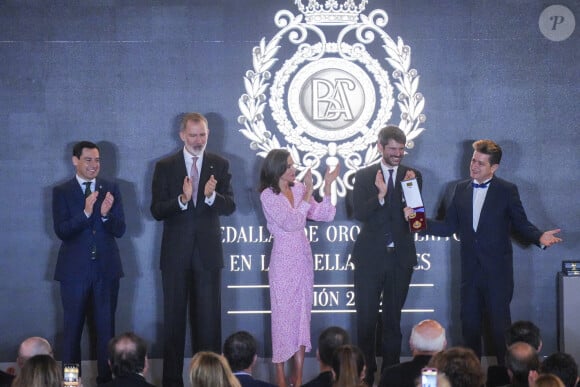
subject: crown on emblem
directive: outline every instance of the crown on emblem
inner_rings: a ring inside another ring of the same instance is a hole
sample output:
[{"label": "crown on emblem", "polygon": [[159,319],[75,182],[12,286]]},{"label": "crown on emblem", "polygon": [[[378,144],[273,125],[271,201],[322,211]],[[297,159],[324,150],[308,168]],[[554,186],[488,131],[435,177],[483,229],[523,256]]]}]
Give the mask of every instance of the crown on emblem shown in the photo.
[{"label": "crown on emblem", "polygon": [[324,5],[320,4],[317,0],[307,0],[307,5],[302,4],[304,0],[295,0],[295,3],[298,7],[299,11],[305,15],[306,22],[310,24],[325,25],[335,25],[354,24],[358,22],[359,15],[365,8],[369,0],[342,0],[339,4],[339,0],[324,0]]}]

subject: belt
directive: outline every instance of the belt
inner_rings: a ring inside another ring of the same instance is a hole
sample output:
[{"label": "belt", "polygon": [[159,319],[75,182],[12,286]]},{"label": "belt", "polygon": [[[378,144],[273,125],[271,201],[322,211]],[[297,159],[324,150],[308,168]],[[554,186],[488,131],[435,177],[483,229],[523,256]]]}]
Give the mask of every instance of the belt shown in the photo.
[{"label": "belt", "polygon": [[387,249],[387,254],[393,254],[395,251],[395,247],[389,247],[385,248]]}]

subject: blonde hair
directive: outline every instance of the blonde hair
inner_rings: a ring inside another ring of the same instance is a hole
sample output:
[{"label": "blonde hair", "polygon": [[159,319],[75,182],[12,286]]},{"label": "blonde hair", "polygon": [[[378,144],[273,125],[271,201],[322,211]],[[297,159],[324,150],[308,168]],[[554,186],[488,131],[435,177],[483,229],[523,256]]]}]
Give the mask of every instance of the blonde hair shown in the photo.
[{"label": "blonde hair", "polygon": [[538,377],[534,382],[533,386],[536,387],[565,387],[565,386],[561,379],[555,375],[553,374],[542,374],[538,376]]},{"label": "blonde hair", "polygon": [[363,380],[365,376],[365,365],[363,353],[358,347],[351,345],[342,345],[336,349],[333,355],[332,366],[334,377],[334,387],[349,387],[366,386]]},{"label": "blonde hair", "polygon": [[189,380],[192,387],[241,387],[240,383],[231,370],[226,359],[222,356],[212,352],[206,351],[200,351],[192,359],[189,370]]},{"label": "blonde hair", "polygon": [[62,387],[62,382],[61,369],[53,358],[49,355],[44,354],[34,356],[26,360],[20,373],[13,382],[12,387]]}]

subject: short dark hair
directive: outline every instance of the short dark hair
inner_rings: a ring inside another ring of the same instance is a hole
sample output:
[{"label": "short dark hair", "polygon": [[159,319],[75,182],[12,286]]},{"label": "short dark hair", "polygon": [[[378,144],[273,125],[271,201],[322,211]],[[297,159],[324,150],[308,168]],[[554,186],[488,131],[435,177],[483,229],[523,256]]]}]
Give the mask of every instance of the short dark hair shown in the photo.
[{"label": "short dark hair", "polygon": [[540,349],[541,339],[540,330],[533,322],[524,320],[520,320],[515,322],[506,330],[505,337],[506,345],[508,347],[516,342],[524,342],[529,344],[533,347],[538,351]]},{"label": "short dark hair", "polygon": [[109,352],[109,359],[112,373],[117,377],[127,376],[133,374],[143,372],[145,365],[145,361],[147,353],[147,346],[144,340],[132,332],[126,332],[111,339],[108,346]]},{"label": "short dark hair", "polygon": [[530,371],[538,370],[540,365],[539,358],[535,349],[530,344],[523,342],[517,342],[508,347],[506,355],[506,366],[513,374],[512,385],[517,386],[528,386],[528,376]]},{"label": "short dark hair", "polygon": [[498,144],[491,140],[485,139],[480,140],[476,141],[472,144],[473,149],[478,152],[484,154],[489,155],[489,161],[491,165],[499,164],[501,160],[502,156],[502,149]]},{"label": "short dark hair", "polygon": [[386,145],[390,139],[396,140],[395,141],[400,144],[406,144],[406,136],[404,132],[398,127],[393,125],[388,125],[380,130],[378,134],[378,141],[382,146]]},{"label": "short dark hair", "polygon": [[223,347],[223,355],[227,360],[233,372],[235,372],[249,368],[254,360],[254,356],[256,355],[257,347],[256,341],[252,335],[246,331],[239,331],[229,336],[225,341]]},{"label": "short dark hair", "polygon": [[553,374],[559,377],[567,387],[572,387],[576,386],[576,381],[578,377],[578,367],[574,358],[569,354],[561,352],[556,352],[545,359],[540,366],[540,373],[545,374]]},{"label": "short dark hair", "polygon": [[323,330],[319,337],[318,342],[318,351],[320,360],[323,364],[327,365],[331,365],[334,351],[339,347],[343,345],[350,344],[350,339],[347,331],[340,327],[334,326],[327,328]]},{"label": "short dark hair", "polygon": [[267,155],[262,164],[260,175],[260,182],[258,190],[260,192],[270,187],[276,194],[280,194],[280,189],[278,185],[279,179],[286,171],[288,167],[287,160],[290,155],[289,151],[285,149],[272,149]]},{"label": "short dark hair", "polygon": [[94,143],[89,141],[81,141],[77,143],[76,143],[73,148],[73,156],[77,158],[78,159],[81,157],[83,149],[87,148],[90,149],[96,149],[100,151],[98,146]]}]

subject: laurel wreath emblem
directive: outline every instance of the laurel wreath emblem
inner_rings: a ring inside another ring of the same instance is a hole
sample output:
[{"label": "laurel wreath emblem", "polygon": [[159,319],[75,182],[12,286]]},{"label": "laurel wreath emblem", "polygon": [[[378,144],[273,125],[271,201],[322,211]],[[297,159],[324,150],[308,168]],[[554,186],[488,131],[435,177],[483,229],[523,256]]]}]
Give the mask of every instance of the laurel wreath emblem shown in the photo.
[{"label": "laurel wreath emblem", "polygon": [[[257,151],[258,156],[265,157],[270,150],[282,147],[276,135],[267,129],[264,119],[264,114],[268,100],[266,95],[273,79],[271,69],[278,60],[276,56],[280,48],[281,39],[287,35],[290,42],[298,46],[295,57],[301,58],[283,65],[283,70],[276,74],[277,77],[289,77],[301,61],[315,61],[328,52],[338,52],[341,57],[348,60],[369,63],[365,46],[379,36],[386,54],[386,61],[392,68],[393,83],[397,90],[396,101],[401,113],[398,126],[404,131],[407,137],[407,148],[412,149],[416,138],[425,130],[421,125],[427,120],[423,112],[425,101],[423,95],[418,91],[419,77],[417,70],[411,68],[411,48],[398,36],[396,43],[383,29],[389,20],[386,12],[377,8],[368,15],[360,14],[360,23],[345,26],[340,32],[336,42],[327,42],[325,34],[318,26],[302,22],[303,14],[295,15],[286,10],[279,11],[275,17],[275,24],[281,29],[269,42],[263,37],[252,52],[253,68],[245,72],[244,81],[245,93],[239,98],[238,103],[241,114],[238,118],[238,123],[244,127],[238,130],[250,141],[250,149]],[[323,178],[317,170],[322,158],[326,156],[326,164],[332,167],[339,163],[338,155],[342,157],[346,170],[336,181],[336,187],[333,191],[333,200],[338,196],[345,197],[347,189],[352,189],[352,178],[356,170],[376,162],[381,158],[376,146],[376,134],[390,117],[390,112],[379,111],[371,130],[350,142],[339,144],[332,142],[323,146],[297,134],[291,122],[285,117],[282,96],[278,90],[272,90],[270,101],[273,118],[276,122],[280,131],[288,142],[287,148],[302,172],[311,167],[316,187],[322,189]],[[305,44],[309,31],[319,38],[319,42],[315,44]],[[353,31],[358,42],[351,44],[345,42],[346,37]],[[371,69],[376,78],[383,76],[380,71]],[[357,151],[365,153],[362,157]],[[385,89],[380,89],[382,95]]]}]

